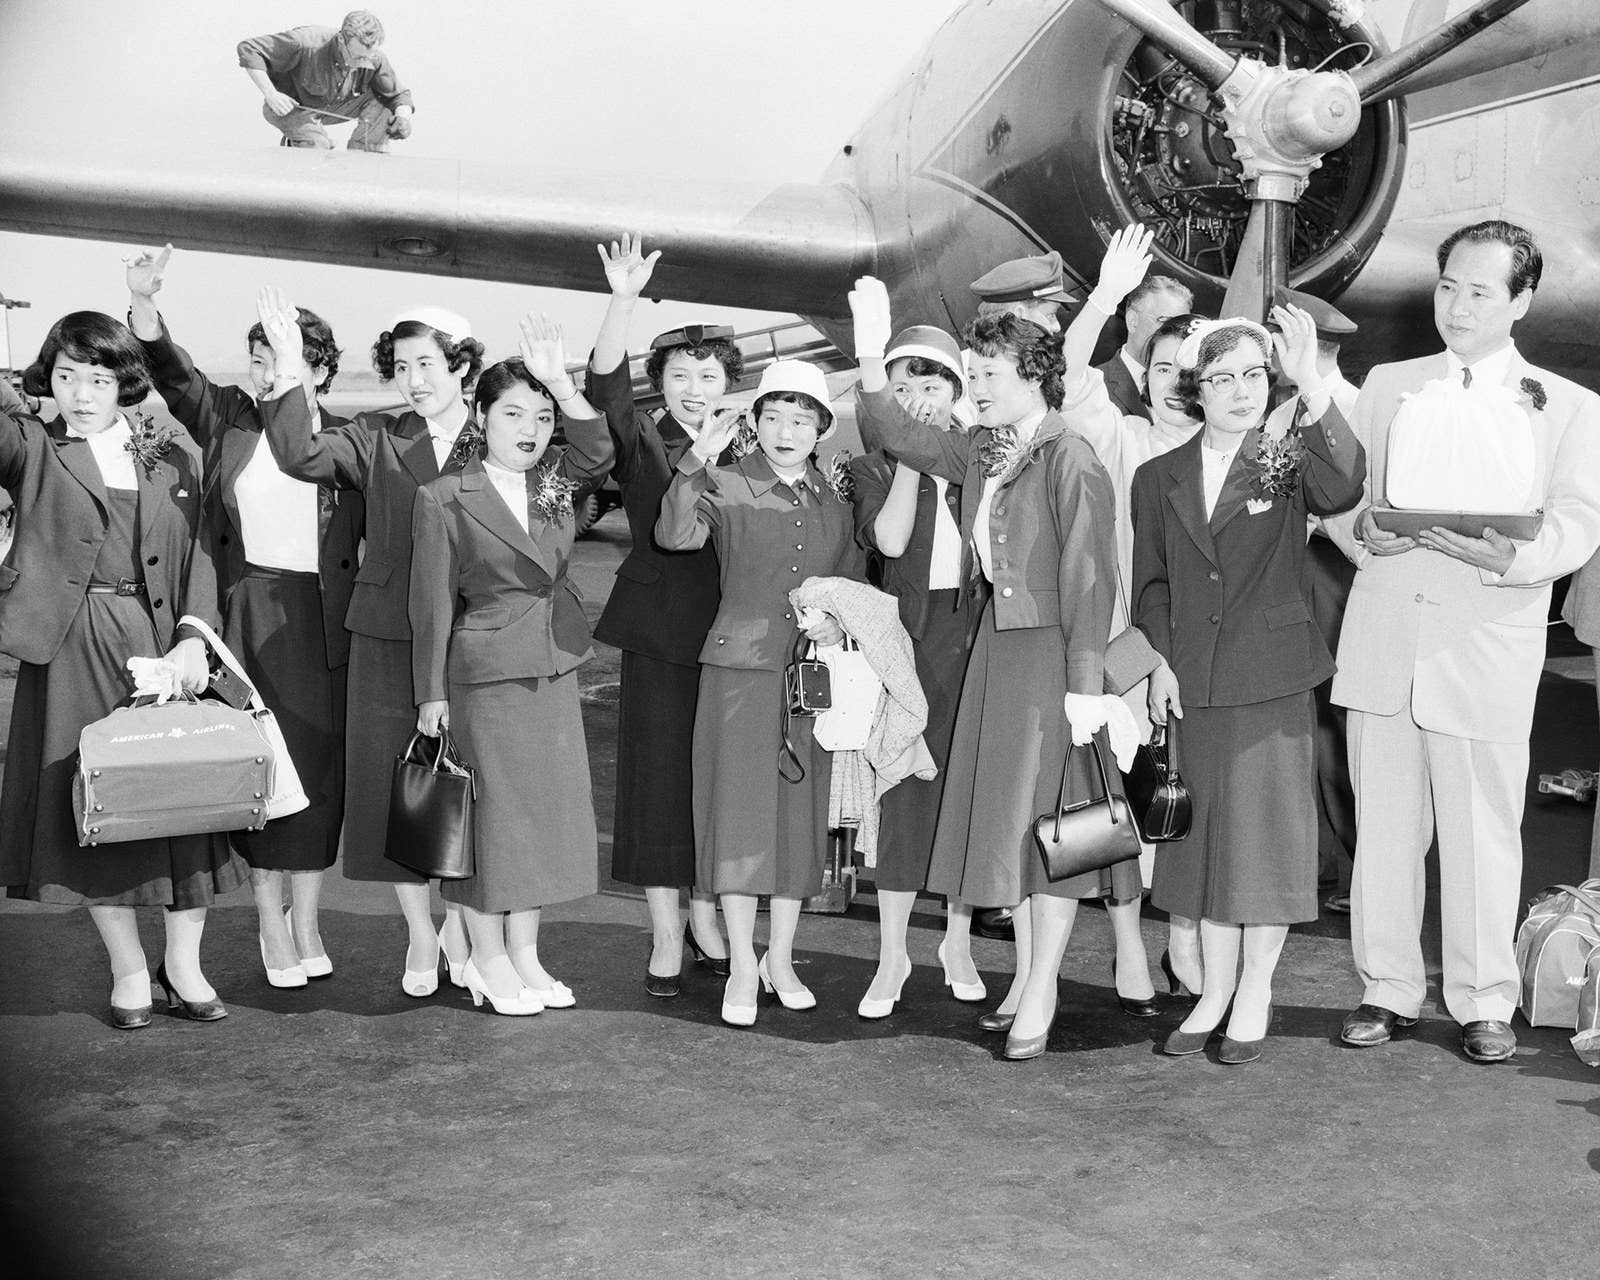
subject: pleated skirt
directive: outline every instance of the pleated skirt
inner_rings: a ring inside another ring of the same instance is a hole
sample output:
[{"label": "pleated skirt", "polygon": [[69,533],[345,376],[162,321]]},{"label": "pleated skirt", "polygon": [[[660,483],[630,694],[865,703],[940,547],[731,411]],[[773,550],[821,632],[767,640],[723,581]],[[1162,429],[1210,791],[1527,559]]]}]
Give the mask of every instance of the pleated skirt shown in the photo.
[{"label": "pleated skirt", "polygon": [[1187,707],[1181,723],[1181,770],[1193,797],[1193,824],[1186,840],[1160,845],[1156,856],[1152,889],[1152,904],[1170,913],[1231,924],[1279,924],[1309,921],[1318,918],[1314,737],[1315,715],[1312,693],[1305,692],[1242,707]]},{"label": "pleated skirt", "polygon": [[[927,888],[979,907],[1014,906],[1033,893],[1076,899],[1107,897],[1132,900],[1141,894],[1141,881],[1136,857],[1096,873],[1050,882],[1031,829],[1036,816],[1055,807],[1061,791],[1063,765],[1070,739],[1064,711],[1066,658],[1064,641],[1059,627],[996,630],[992,601],[982,614],[962,688],[929,872]],[[1097,779],[1091,788],[1092,755],[1075,751],[1066,790],[1070,801],[1100,794]]]},{"label": "pleated skirt", "polygon": [[477,771],[477,797],[474,814],[476,874],[467,880],[440,881],[442,897],[482,912],[521,911],[590,896],[598,890],[597,831],[576,671],[555,678],[510,680],[479,684],[452,684],[449,691],[451,733],[465,760]]},{"label": "pleated skirt", "polygon": [[329,670],[322,656],[326,653],[321,592],[316,573],[300,573],[248,565],[229,597],[224,639],[256,684],[267,707],[275,714],[309,803],[307,810],[268,822],[262,831],[233,833],[233,846],[254,869],[316,872],[332,866],[337,856],[344,804],[345,669]]},{"label": "pleated skirt", "polygon": [[693,792],[693,737],[701,670],[623,650],[621,655],[613,845],[611,874],[617,880],[630,885],[688,887],[695,883],[695,854]]},{"label": "pleated skirt", "polygon": [[710,892],[806,898],[820,891],[827,854],[831,753],[815,745],[810,717],[797,717],[790,722],[790,740],[806,774],[798,784],[785,781],[778,773],[783,687],[782,673],[702,666],[693,740],[693,793],[697,852],[696,883]]},{"label": "pleated skirt", "polygon": [[343,876],[354,881],[397,883],[425,883],[424,878],[384,858],[390,792],[395,759],[404,751],[416,726],[417,712],[413,692],[410,642],[383,639],[352,633],[347,681],[348,693],[345,764],[345,813],[343,831]]},{"label": "pleated skirt", "polygon": [[961,606],[967,596],[960,590],[930,591],[924,636],[912,642],[916,671],[928,704],[928,721],[923,737],[939,773],[929,780],[910,777],[897,784],[882,798],[874,880],[879,891],[916,892],[926,887],[960,696],[966,667],[970,612]]}]

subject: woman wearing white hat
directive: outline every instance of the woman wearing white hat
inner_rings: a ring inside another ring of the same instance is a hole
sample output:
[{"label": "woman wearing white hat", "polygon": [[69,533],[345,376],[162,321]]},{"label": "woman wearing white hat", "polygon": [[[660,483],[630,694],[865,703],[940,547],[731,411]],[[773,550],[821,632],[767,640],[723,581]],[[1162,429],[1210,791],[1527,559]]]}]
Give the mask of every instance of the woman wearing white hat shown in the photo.
[{"label": "woman wearing white hat", "polygon": [[[882,556],[882,588],[897,598],[901,620],[911,638],[918,678],[929,703],[924,739],[939,771],[931,780],[908,777],[882,798],[875,870],[880,946],[877,972],[857,1011],[869,1020],[889,1016],[913,967],[907,951],[908,924],[917,893],[926,886],[944,776],[966,662],[971,615],[968,594],[962,589],[961,488],[941,476],[927,475],[878,451],[850,461],[858,540]],[[965,430],[954,414],[967,389],[958,343],[948,334],[932,326],[912,326],[895,335],[883,357],[890,389],[898,402],[921,421],[960,434]],[[981,1001],[987,992],[969,956],[972,907],[953,896],[947,900],[946,934],[938,949],[945,984],[959,1001]]]},{"label": "woman wearing white hat", "polygon": [[334,489],[361,491],[366,501],[365,546],[345,623],[351,634],[347,703],[343,872],[348,879],[392,883],[409,928],[409,943],[401,985],[406,994],[422,998],[436,991],[441,953],[448,959],[451,979],[462,986],[468,945],[459,910],[449,907],[443,933],[434,932],[427,881],[385,858],[388,808],[394,758],[404,750],[418,718],[412,680],[412,634],[407,610],[412,549],[412,513],[417,487],[461,466],[478,452],[481,435],[464,396],[480,369],[484,350],[465,318],[440,308],[411,308],[397,315],[371,348],[374,366],[384,379],[394,381],[409,407],[403,414],[363,413],[352,423],[315,431],[307,397],[300,390],[301,341],[293,310],[271,289],[261,299],[261,320],[277,361],[272,393],[260,402],[261,415],[277,464],[290,476]]},{"label": "woman wearing white hat", "polygon": [[[765,369],[752,410],[760,449],[723,468],[712,463],[736,437],[743,414],[733,406],[709,413],[693,446],[679,461],[654,531],[662,547],[687,550],[712,542],[718,555],[722,596],[715,620],[700,654],[702,670],[694,735],[694,811],[697,852],[696,882],[719,895],[727,925],[731,968],[721,1012],[725,1023],[748,1027],[756,1019],[758,983],[776,994],[787,1009],[811,1009],[816,1001],[793,969],[793,943],[802,901],[820,890],[827,842],[830,755],[813,743],[811,720],[800,716],[783,725],[783,672],[801,630],[819,644],[838,642],[843,632],[833,618],[798,619],[787,593],[814,575],[864,576],[864,557],[854,541],[850,501],[834,492],[814,462],[814,449],[835,427],[823,372],[800,361],[778,361]],[[768,952],[758,963],[753,944],[758,898],[771,895],[771,929]],[[804,771],[793,783],[778,772],[785,745]]]}]

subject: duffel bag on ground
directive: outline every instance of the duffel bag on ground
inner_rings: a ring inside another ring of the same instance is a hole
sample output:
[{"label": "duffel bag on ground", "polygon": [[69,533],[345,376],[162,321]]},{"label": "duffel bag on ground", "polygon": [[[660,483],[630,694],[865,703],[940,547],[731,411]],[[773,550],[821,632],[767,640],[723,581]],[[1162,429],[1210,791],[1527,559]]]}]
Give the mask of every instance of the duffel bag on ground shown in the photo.
[{"label": "duffel bag on ground", "polygon": [[1600,965],[1600,878],[1576,886],[1558,885],[1546,890],[1530,902],[1529,913],[1517,932],[1516,953],[1522,983],[1521,1008],[1530,1025],[1579,1029],[1580,1002],[1592,969]]},{"label": "duffel bag on ground", "polygon": [[81,846],[201,833],[262,829],[267,819],[266,798],[272,794],[274,751],[254,714],[214,701],[185,698],[158,705],[142,702],[119,708],[81,730],[77,770],[73,786],[74,819]]}]

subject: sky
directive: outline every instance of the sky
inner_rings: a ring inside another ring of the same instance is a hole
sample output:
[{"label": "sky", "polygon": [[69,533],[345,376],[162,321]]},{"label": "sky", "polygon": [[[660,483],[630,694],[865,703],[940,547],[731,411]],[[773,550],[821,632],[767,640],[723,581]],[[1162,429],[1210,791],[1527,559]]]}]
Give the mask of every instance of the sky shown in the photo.
[{"label": "sky", "polygon": [[[683,177],[726,175],[774,183],[815,180],[840,144],[880,101],[960,0],[373,0],[387,31],[385,49],[416,100],[415,134],[396,154],[547,163],[553,168]],[[275,147],[278,136],[260,116],[261,96],[237,64],[235,45],[243,37],[303,24],[339,25],[345,7],[306,0],[212,4],[172,0],[0,0],[0,121],[51,131],[61,144],[91,158],[129,139],[216,150]],[[493,356],[509,349],[517,317],[535,307],[551,312],[567,328],[569,350],[587,349],[605,306],[605,296],[234,256],[180,251],[159,300],[173,327],[204,369],[239,370],[257,288],[271,282],[329,319],[346,350],[363,351],[395,311],[421,301],[467,314]],[[11,362],[27,364],[54,318],[74,309],[97,309],[121,316],[127,307],[121,258],[135,246],[0,233],[0,293],[34,304],[10,313]],[[637,351],[657,332],[705,316],[705,309],[667,302],[639,307],[629,345]],[[791,317],[722,308],[715,316],[745,330]]]}]

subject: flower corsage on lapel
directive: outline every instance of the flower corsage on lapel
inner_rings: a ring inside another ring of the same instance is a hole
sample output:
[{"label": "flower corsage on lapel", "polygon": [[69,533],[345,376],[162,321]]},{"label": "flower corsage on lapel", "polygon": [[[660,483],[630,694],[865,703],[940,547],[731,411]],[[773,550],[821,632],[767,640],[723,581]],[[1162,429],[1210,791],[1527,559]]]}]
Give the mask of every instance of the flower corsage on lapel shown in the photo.
[{"label": "flower corsage on lapel", "polygon": [[739,461],[757,450],[759,443],[756,429],[748,414],[741,416],[736,435],[727,447],[727,452],[731,461]]},{"label": "flower corsage on lapel", "polygon": [[824,478],[829,489],[840,502],[846,504],[852,503],[855,493],[855,478],[848,468],[852,456],[849,450],[841,450],[831,458]]},{"label": "flower corsage on lapel", "polygon": [[1027,454],[1014,429],[1010,427],[991,428],[988,436],[978,448],[978,458],[983,474],[987,478],[1001,477],[1002,483],[1009,482],[1021,468]]},{"label": "flower corsage on lapel", "polygon": [[1541,412],[1545,409],[1548,399],[1547,393],[1543,385],[1539,380],[1529,377],[1525,377],[1520,380],[1519,389],[1523,396],[1531,402],[1534,411]]},{"label": "flower corsage on lapel", "polygon": [[159,460],[167,454],[173,442],[180,434],[180,429],[173,426],[157,426],[150,417],[142,413],[135,413],[129,440],[125,444],[124,448],[142,467],[147,478],[152,475]]},{"label": "flower corsage on lapel", "polygon": [[556,461],[546,465],[535,468],[529,490],[530,510],[549,523],[560,525],[572,519],[574,514],[573,496],[580,486],[561,475]]},{"label": "flower corsage on lapel", "polygon": [[486,438],[483,428],[474,421],[468,421],[461,429],[450,452],[446,457],[444,470],[463,468],[470,459],[484,457],[486,450]]},{"label": "flower corsage on lapel", "polygon": [[1268,502],[1279,497],[1288,498],[1297,492],[1300,482],[1304,445],[1297,418],[1281,435],[1275,436],[1262,429],[1257,450],[1246,458],[1245,467],[1252,494],[1258,502]]}]

